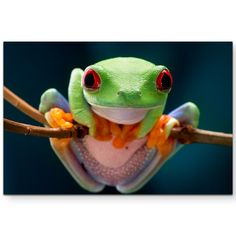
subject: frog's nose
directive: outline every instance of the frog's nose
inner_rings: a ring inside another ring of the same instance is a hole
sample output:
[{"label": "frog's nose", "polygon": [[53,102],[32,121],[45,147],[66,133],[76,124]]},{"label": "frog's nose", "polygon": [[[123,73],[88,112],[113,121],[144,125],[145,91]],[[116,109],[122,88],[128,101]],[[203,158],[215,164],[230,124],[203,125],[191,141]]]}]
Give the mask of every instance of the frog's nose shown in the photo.
[{"label": "frog's nose", "polygon": [[119,90],[117,93],[117,95],[121,97],[128,98],[132,97],[135,98],[135,97],[137,98],[141,97],[141,93],[139,90],[135,91],[137,90],[127,91],[123,90]]},{"label": "frog's nose", "polygon": [[126,90],[121,90],[117,92],[118,98],[118,100],[122,102],[123,103],[124,101],[126,105],[132,105],[136,104],[140,101],[141,97],[141,92],[139,91],[134,90],[130,91]]}]

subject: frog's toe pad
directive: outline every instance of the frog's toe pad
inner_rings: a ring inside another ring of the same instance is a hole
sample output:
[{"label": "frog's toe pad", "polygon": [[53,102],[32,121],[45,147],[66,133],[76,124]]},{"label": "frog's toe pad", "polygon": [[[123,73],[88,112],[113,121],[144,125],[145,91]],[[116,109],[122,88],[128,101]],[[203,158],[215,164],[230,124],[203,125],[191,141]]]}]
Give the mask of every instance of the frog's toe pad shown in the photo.
[{"label": "frog's toe pad", "polygon": [[179,121],[174,118],[170,116],[166,115],[162,115],[155,125],[151,131],[148,136],[147,147],[150,148],[156,147],[160,152],[162,156],[167,156],[172,152],[174,148],[176,143],[174,138],[169,137],[172,128],[176,126],[179,126]]},{"label": "frog's toe pad", "polygon": [[65,113],[62,109],[58,108],[51,108],[49,112],[45,113],[46,120],[47,120],[51,127],[57,128],[59,127],[67,129],[68,128],[72,128],[73,124],[73,119],[71,113]]}]

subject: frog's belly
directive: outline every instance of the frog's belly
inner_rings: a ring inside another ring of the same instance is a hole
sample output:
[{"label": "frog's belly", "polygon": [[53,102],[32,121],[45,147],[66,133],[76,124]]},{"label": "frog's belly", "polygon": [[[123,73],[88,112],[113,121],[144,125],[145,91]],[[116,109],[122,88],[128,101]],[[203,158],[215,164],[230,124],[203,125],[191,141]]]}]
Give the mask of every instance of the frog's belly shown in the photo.
[{"label": "frog's belly", "polygon": [[82,163],[89,174],[97,181],[105,184],[114,186],[120,184],[125,184],[132,180],[142,172],[148,165],[154,157],[153,155],[149,155],[151,151],[146,146],[146,138],[139,139],[129,143],[122,149],[118,149],[113,146],[111,141],[99,141],[89,136],[85,136],[85,138],[81,140],[79,139],[73,139],[71,142],[71,148],[75,153],[79,153],[78,157],[80,162]]}]

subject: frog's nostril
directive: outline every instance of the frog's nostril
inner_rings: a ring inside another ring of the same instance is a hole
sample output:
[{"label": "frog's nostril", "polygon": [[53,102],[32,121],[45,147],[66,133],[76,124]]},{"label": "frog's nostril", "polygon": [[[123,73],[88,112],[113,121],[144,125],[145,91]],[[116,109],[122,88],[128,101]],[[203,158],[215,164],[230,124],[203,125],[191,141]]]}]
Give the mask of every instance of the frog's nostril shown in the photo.
[{"label": "frog's nostril", "polygon": [[121,96],[125,94],[125,92],[123,91],[118,91],[117,94],[119,96]]}]

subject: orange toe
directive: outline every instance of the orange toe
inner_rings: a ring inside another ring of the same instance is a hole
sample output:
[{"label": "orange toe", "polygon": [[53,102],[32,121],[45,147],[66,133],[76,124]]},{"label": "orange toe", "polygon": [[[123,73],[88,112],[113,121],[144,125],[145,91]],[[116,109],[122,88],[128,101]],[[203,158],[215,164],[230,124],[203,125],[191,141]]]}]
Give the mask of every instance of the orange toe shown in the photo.
[{"label": "orange toe", "polygon": [[51,124],[54,127],[68,128],[72,128],[73,124],[73,119],[71,113],[65,113],[62,109],[58,108],[52,108],[49,112]]},{"label": "orange toe", "polygon": [[101,117],[96,114],[92,114],[94,115],[94,117],[96,124],[96,130],[95,137],[97,140],[104,141],[110,140],[112,137],[112,135],[110,131],[109,122],[105,119]]},{"label": "orange toe", "polygon": [[172,138],[168,138],[165,132],[165,129],[166,125],[171,118],[170,116],[166,115],[162,115],[158,121],[156,123],[151,131],[148,136],[147,145],[148,148],[151,148],[156,147],[160,152],[162,156],[167,156],[173,149],[175,144],[175,140]]}]

